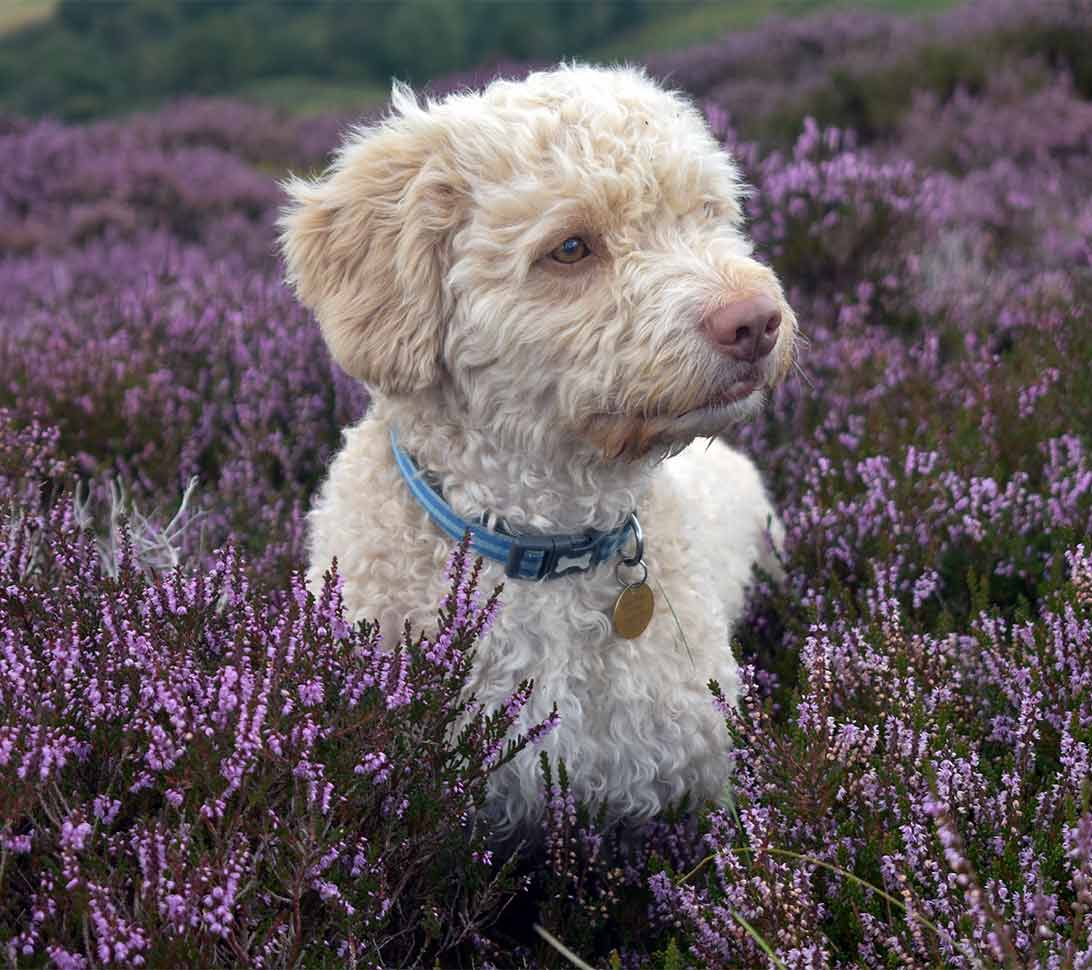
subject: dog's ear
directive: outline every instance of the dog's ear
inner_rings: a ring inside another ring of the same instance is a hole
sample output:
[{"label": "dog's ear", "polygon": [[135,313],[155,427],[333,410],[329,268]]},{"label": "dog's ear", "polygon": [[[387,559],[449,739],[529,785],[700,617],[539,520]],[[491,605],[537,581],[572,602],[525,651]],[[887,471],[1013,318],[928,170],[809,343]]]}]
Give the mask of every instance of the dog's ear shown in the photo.
[{"label": "dog's ear", "polygon": [[429,386],[437,380],[443,329],[451,308],[442,281],[448,265],[450,237],[458,221],[462,191],[452,158],[452,133],[448,122],[419,106],[411,89],[396,84],[391,96],[395,112],[378,127],[353,130],[325,175],[315,180],[292,178],[283,184],[291,200],[278,221],[288,277],[302,303],[314,311],[333,356],[345,371],[387,394],[408,393]]}]

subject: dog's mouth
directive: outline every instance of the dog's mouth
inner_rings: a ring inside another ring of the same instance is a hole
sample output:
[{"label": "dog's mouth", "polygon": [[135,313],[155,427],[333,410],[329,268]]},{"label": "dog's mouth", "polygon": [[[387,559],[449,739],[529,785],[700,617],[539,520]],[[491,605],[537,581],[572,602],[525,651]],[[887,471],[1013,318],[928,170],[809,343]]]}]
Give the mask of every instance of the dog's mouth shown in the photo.
[{"label": "dog's mouth", "polygon": [[760,406],[766,382],[759,373],[751,372],[745,376],[715,390],[701,403],[684,411],[656,415],[601,413],[590,418],[582,429],[582,436],[596,445],[604,456],[610,459],[631,459],[640,458],[659,448],[670,448],[677,442],[718,433],[736,421],[746,419]]},{"label": "dog's mouth", "polygon": [[736,381],[725,388],[717,392],[702,404],[683,413],[680,417],[701,413],[713,412],[745,400],[758,390],[762,382],[757,376],[752,375]]}]

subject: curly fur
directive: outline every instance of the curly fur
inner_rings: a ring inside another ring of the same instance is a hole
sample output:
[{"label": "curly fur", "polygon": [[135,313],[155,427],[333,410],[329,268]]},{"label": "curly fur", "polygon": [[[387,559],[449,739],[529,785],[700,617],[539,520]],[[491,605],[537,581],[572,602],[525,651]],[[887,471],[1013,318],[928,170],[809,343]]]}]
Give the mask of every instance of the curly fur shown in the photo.
[{"label": "curly fur", "polygon": [[[659,606],[646,633],[630,642],[613,634],[609,613],[619,590],[613,565],[540,584],[508,579],[500,618],[478,652],[469,690],[488,706],[501,705],[524,677],[536,680],[525,723],[541,720],[556,703],[562,722],[544,743],[551,756],[565,758],[576,794],[628,818],[647,818],[686,793],[698,799],[722,797],[730,768],[729,737],[707,691],[711,677],[734,699],[738,677],[729,642],[756,561],[774,570],[767,528],[778,542],[781,529],[752,462],[721,443],[686,448],[754,412],[791,366],[796,322],[773,272],[753,259],[742,225],[739,173],[691,104],[632,69],[600,69],[573,65],[421,106],[407,88],[395,86],[392,114],[377,127],[353,130],[329,171],[315,181],[291,179],[281,228],[288,275],[302,301],[314,310],[335,360],[374,391],[371,411],[345,438],[311,514],[310,584],[317,585],[336,556],[352,618],[378,618],[386,635],[396,638],[405,620],[427,625],[444,590],[443,567],[453,544],[432,525],[403,483],[390,452],[389,428],[396,425],[402,446],[440,481],[446,501],[467,520],[492,513],[516,531],[553,533],[616,528],[635,507],[646,532],[646,563]],[[783,311],[778,345],[756,369],[761,388],[736,403],[718,403],[746,368],[715,350],[700,325],[710,311],[757,293],[773,296]],[[527,753],[495,777],[492,808],[503,831],[513,831],[541,814],[542,798],[535,753]],[[548,254],[572,235],[588,241],[592,256],[566,267]],[[505,579],[500,564],[486,564],[485,588]]]}]

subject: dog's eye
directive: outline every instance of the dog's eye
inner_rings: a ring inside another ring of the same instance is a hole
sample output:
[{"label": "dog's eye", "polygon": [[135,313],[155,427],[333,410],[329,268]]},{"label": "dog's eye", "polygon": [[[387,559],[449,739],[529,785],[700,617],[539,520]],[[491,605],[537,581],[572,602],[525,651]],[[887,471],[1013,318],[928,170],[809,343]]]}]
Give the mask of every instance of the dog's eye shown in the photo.
[{"label": "dog's eye", "polygon": [[576,237],[569,237],[549,254],[555,261],[565,264],[575,264],[590,255],[591,251],[583,239]]}]

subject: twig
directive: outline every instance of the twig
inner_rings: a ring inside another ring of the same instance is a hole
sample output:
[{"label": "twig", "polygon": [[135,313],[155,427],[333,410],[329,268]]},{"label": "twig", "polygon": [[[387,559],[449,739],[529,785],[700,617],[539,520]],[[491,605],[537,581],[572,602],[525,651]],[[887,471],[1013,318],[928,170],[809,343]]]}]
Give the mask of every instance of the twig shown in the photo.
[{"label": "twig", "polygon": [[536,933],[558,952],[580,970],[595,970],[587,963],[539,924],[534,924],[533,928]]}]

